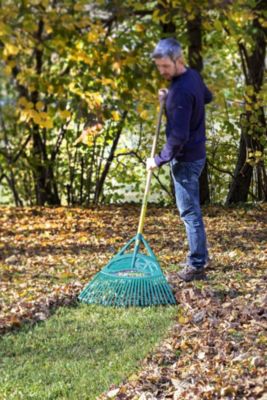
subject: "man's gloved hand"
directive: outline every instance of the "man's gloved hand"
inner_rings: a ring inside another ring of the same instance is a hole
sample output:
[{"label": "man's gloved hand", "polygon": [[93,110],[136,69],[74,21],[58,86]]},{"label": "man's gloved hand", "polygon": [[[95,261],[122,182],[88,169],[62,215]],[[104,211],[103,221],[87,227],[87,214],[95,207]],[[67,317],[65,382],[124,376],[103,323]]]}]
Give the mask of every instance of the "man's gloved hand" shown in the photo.
[{"label": "man's gloved hand", "polygon": [[146,167],[147,171],[151,170],[155,170],[153,169],[157,168],[157,164],[155,162],[154,158],[148,158],[146,162]]}]

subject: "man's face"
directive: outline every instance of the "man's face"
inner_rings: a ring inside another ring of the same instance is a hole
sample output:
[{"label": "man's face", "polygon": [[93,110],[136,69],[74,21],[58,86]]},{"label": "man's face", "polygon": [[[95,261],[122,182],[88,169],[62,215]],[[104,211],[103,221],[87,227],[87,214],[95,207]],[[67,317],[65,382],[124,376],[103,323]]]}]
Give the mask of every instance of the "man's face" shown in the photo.
[{"label": "man's face", "polygon": [[181,73],[183,65],[182,61],[180,57],[178,58],[174,61],[168,57],[165,57],[161,58],[155,59],[155,63],[161,76],[168,80],[170,80],[175,76],[177,76]]}]

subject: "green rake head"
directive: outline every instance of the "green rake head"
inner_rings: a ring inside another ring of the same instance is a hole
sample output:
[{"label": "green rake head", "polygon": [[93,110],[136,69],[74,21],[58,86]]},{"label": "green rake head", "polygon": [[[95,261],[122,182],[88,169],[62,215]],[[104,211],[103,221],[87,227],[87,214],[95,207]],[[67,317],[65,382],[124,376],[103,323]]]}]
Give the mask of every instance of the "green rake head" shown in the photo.
[{"label": "green rake head", "polygon": [[[99,304],[113,306],[143,306],[158,305],[175,304],[176,302],[170,287],[163,274],[159,264],[154,254],[142,235],[139,234],[130,241],[93,279],[84,289],[79,296],[79,300],[88,304]],[[139,245],[135,246],[134,253],[123,254],[134,241],[140,243],[142,242],[147,250],[148,255],[138,253]]]}]

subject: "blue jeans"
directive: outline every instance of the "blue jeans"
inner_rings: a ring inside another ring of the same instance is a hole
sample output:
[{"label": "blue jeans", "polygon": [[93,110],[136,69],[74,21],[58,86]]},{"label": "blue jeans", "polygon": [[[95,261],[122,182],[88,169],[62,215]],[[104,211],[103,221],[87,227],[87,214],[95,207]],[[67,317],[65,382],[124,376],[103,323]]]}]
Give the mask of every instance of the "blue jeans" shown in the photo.
[{"label": "blue jeans", "polygon": [[189,247],[189,253],[187,261],[188,265],[198,268],[203,267],[208,258],[208,254],[205,229],[202,217],[199,198],[199,177],[205,164],[205,159],[201,159],[193,162],[188,162],[173,160],[171,162],[171,168],[175,191],[176,202],[181,218],[185,225]]}]

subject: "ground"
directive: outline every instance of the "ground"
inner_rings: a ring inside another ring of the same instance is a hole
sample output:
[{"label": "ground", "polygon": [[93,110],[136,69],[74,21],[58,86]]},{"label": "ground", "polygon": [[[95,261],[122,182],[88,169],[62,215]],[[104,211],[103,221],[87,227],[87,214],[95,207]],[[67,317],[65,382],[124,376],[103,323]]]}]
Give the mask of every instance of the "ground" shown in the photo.
[{"label": "ground", "polygon": [[[203,282],[189,283],[180,283],[176,277],[177,266],[185,258],[187,247],[183,226],[174,208],[149,207],[143,234],[155,253],[174,290],[178,305],[178,312],[168,337],[158,348],[143,361],[140,372],[131,376],[119,386],[113,387],[100,398],[133,399],[252,399],[264,398],[266,386],[266,316],[267,247],[266,243],[267,209],[265,204],[249,208],[228,208],[212,206],[203,209],[212,261],[207,271],[209,280]],[[76,298],[81,289],[99,269],[103,267],[136,232],[140,208],[132,205],[123,205],[88,209],[68,208],[15,208],[1,207],[0,212],[0,331],[3,335],[10,330],[17,329],[26,322],[30,323],[47,319],[55,307],[71,304]]]}]

